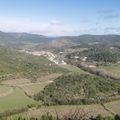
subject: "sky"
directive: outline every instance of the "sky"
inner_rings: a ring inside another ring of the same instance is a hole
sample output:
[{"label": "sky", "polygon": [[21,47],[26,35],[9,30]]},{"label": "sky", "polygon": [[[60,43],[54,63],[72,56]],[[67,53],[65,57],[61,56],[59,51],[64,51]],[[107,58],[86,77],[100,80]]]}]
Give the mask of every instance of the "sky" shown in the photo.
[{"label": "sky", "polygon": [[120,0],[0,0],[0,30],[6,32],[25,32],[49,36],[70,36],[75,35],[73,36],[84,34],[120,34]]}]

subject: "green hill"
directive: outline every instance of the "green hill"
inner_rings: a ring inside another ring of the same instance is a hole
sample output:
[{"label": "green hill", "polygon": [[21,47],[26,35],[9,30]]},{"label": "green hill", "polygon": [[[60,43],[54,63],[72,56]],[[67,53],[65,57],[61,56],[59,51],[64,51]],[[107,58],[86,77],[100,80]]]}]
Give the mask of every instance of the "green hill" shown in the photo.
[{"label": "green hill", "polygon": [[106,102],[111,100],[112,98],[113,97],[119,94],[120,83],[116,83],[110,80],[108,80],[104,78],[99,77],[86,74],[68,74],[70,75],[65,75],[61,76],[55,80],[56,81],[52,83],[45,87],[44,91],[40,92],[40,93],[35,95],[35,99],[44,101],[44,103],[49,105],[60,104],[89,104],[93,103]]},{"label": "green hill", "polygon": [[51,62],[46,58],[45,57],[41,57],[25,54],[27,53],[21,53],[13,49],[9,48],[2,48],[1,46],[0,51],[0,80],[11,79],[9,78],[20,77],[25,77],[29,78],[34,81],[35,80],[39,77],[43,75],[54,73],[62,73],[66,71],[65,69],[58,66]]}]

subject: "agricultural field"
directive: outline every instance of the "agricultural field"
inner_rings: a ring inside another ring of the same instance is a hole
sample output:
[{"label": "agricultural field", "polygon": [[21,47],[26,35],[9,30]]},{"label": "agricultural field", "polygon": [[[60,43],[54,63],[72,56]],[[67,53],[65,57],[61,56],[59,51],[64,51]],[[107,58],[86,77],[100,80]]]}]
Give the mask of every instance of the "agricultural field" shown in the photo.
[{"label": "agricultural field", "polygon": [[120,100],[115,101],[109,102],[105,104],[106,108],[107,108],[111,111],[116,114],[119,114],[120,116]]},{"label": "agricultural field", "polygon": [[41,115],[46,113],[50,113],[51,114],[56,115],[56,113],[60,115],[64,115],[68,114],[73,113],[78,110],[82,112],[81,113],[85,114],[83,113],[85,113],[91,116],[92,114],[92,116],[96,116],[96,115],[100,114],[104,116],[112,116],[112,114],[106,110],[99,104],[96,104],[92,105],[65,105],[55,106],[51,106],[47,107],[43,106],[41,108],[35,109],[37,108],[29,109],[29,111],[15,115],[13,115],[13,119],[15,117],[21,116],[26,117],[26,116],[29,117],[33,116],[31,117],[36,117],[40,118]]},{"label": "agricultural field", "polygon": [[37,102],[25,95],[25,94],[21,89],[14,87],[9,87],[1,85],[0,86],[0,91],[2,91],[2,94],[0,94],[0,113],[6,111],[11,110],[12,112],[12,110],[25,108],[29,105],[37,104]]},{"label": "agricultural field", "polygon": [[120,100],[116,100],[118,101],[109,102],[104,104],[104,107],[105,105],[106,109],[101,105],[99,104],[83,105],[64,105],[48,106],[42,106],[42,107],[37,109],[35,108],[30,109],[26,112],[15,115],[13,115],[13,119],[15,117],[21,116],[26,117],[28,118],[32,116],[33,117],[38,117],[38,118],[43,114],[48,113],[52,113],[50,114],[56,115],[57,112],[60,115],[64,115],[72,113],[78,110],[82,112],[80,113],[85,113],[91,116],[91,115],[93,116],[97,116],[95,115],[101,114],[103,116],[113,116],[113,114],[120,114],[120,107],[119,109],[120,104]]},{"label": "agricultural field", "polygon": [[15,110],[23,109],[24,108],[28,108],[28,106],[35,105],[41,105],[41,102],[38,102],[27,96],[31,96],[31,97],[35,94],[44,89],[45,86],[50,83],[53,82],[54,79],[60,76],[61,76],[61,74],[55,73],[53,74],[51,74],[44,77],[45,76],[43,76],[36,81],[35,83],[28,79],[22,78],[17,79],[5,80],[0,83],[0,113],[10,110],[10,111]]},{"label": "agricultural field", "polygon": [[113,64],[106,66],[102,66],[98,67],[98,68],[108,71],[106,72],[110,72],[110,73],[120,77],[120,63],[115,63],[117,64]]},{"label": "agricultural field", "polygon": [[36,82],[32,82],[28,79],[22,78],[18,79],[14,79],[10,80],[2,81],[1,84],[9,86],[12,86],[21,88],[28,96],[32,96],[37,93],[44,89],[45,86],[52,82],[53,82],[54,79],[62,75],[58,73],[53,73],[55,74],[45,75],[47,76],[42,76],[39,78],[38,79]]},{"label": "agricultural field", "polygon": [[43,107],[39,108],[41,109],[32,110],[28,111],[30,115],[31,113],[32,116],[36,116],[42,114],[40,113],[45,113],[46,111],[54,114],[57,112],[61,114],[68,114],[73,111],[80,110],[82,112],[88,113],[90,115],[96,116],[98,114],[102,114],[104,116],[111,116],[111,114],[107,111],[100,105],[99,104],[96,104],[92,105],[63,105],[57,106]]}]

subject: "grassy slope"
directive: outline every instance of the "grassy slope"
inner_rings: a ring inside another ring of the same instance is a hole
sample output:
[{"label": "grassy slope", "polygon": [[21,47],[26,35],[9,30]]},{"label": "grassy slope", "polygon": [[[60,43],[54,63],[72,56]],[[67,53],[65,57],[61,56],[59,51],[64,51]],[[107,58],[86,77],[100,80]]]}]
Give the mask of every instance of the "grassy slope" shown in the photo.
[{"label": "grassy slope", "polygon": [[[22,90],[18,88],[14,88],[14,90],[10,93],[6,95],[0,96],[0,112],[3,112],[8,110],[19,109],[27,107],[27,105],[33,104],[37,104],[37,102],[33,100],[26,96]],[[2,86],[2,89],[6,89],[6,87]],[[11,89],[11,87],[7,87],[8,90],[8,88]],[[1,85],[0,87],[1,89]]]},{"label": "grassy slope", "polygon": [[10,89],[10,87],[0,86],[0,96],[2,96],[2,95],[7,93]]},{"label": "grassy slope", "polygon": [[[16,79],[4,81],[2,81],[2,84],[4,84],[4,85],[0,85],[0,93],[3,93],[1,94],[0,95],[0,112],[2,112],[8,110],[18,109],[27,107],[27,105],[33,104],[37,104],[39,103],[30,98],[25,95],[23,91],[24,91],[29,95],[31,96],[40,91],[43,90],[44,87],[50,83],[50,81],[51,81],[55,78],[61,75],[62,74],[55,74],[57,73],[53,74],[43,77],[39,78],[39,80],[35,83],[31,83],[29,79]],[[12,88],[12,92],[10,94],[9,92]],[[13,87],[6,87],[8,86],[15,86]],[[17,88],[20,87],[21,89]]]},{"label": "grassy slope", "polygon": [[12,74],[20,76],[22,75],[23,76],[28,77],[32,79],[35,79],[41,76],[42,75],[59,72],[62,73],[60,72],[65,72],[66,70],[60,67],[59,67],[44,57],[42,57],[34,56],[23,53],[21,53],[12,49],[8,48],[0,48],[0,76],[5,75]]},{"label": "grassy slope", "polygon": [[68,65],[62,65],[61,67],[66,69],[73,73],[77,73],[82,74],[84,74],[82,73],[86,74],[88,73],[75,66],[67,64]]},{"label": "grassy slope", "polygon": [[[43,84],[47,85],[45,83],[38,85],[36,84],[38,83],[32,84],[30,79],[34,79],[34,76],[36,80],[42,76],[43,76],[55,73],[55,74],[59,73],[61,73],[68,71],[54,64],[44,57],[39,57],[30,55],[23,53],[21,53],[13,49],[9,48],[1,48],[0,46],[0,79],[2,83],[2,84],[6,84],[12,86],[16,86],[12,88],[16,88],[16,89],[12,89],[12,93],[6,95],[3,95],[4,91],[6,94],[9,88],[10,87],[2,87],[4,86],[0,85],[0,93],[1,94],[0,101],[0,112],[7,111],[5,110],[19,109],[23,107],[25,107],[30,104],[36,103],[35,101],[27,97],[24,93],[22,89],[17,88],[17,87],[21,87],[18,85],[33,84],[29,86],[24,86],[27,87],[28,92],[33,95],[35,93],[39,90],[43,89]],[[16,75],[20,77],[16,78],[18,79],[14,78]],[[8,77],[6,80],[6,76]],[[14,77],[10,77],[13,76],[15,76]],[[50,66],[48,65],[51,64]],[[24,79],[27,78],[29,79]]]}]

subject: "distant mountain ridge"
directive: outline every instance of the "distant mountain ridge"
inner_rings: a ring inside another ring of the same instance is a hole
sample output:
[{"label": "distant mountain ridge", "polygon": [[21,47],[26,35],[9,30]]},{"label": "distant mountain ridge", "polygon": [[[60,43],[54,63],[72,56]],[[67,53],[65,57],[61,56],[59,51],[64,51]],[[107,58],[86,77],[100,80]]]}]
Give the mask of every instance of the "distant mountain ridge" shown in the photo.
[{"label": "distant mountain ridge", "polygon": [[17,33],[3,32],[0,31],[0,41],[3,40],[10,41],[15,40],[21,42],[25,41],[34,42],[42,42],[43,40],[46,41],[50,39],[51,38],[46,37],[46,36],[34,34],[24,33]]},{"label": "distant mountain ridge", "polygon": [[80,44],[85,44],[97,42],[96,43],[114,44],[113,43],[117,45],[118,45],[118,42],[120,46],[120,35],[116,35],[112,34],[108,35],[91,35],[87,34],[78,36],[66,36],[56,37],[52,37],[41,35],[26,33],[22,33],[8,32],[4,32],[0,31],[0,45],[14,46],[19,47],[17,46],[22,46],[30,44],[34,44],[34,48],[36,45],[38,48],[41,47],[54,47],[52,48],[57,47],[65,47],[72,46]]}]

